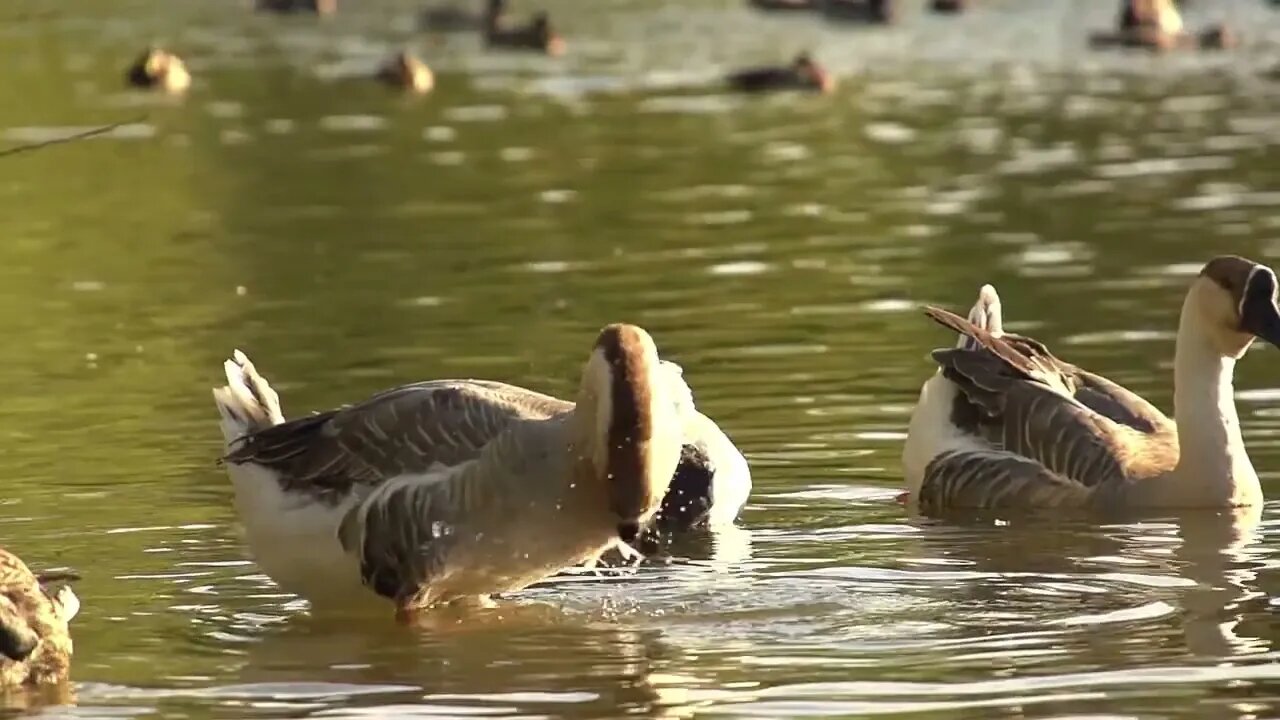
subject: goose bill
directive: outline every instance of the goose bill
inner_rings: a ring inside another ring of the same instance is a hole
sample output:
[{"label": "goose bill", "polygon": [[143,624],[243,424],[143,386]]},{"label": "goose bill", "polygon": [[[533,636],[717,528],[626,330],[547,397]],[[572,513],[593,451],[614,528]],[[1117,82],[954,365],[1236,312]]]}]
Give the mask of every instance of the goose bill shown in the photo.
[{"label": "goose bill", "polygon": [[1280,348],[1280,310],[1276,303],[1276,277],[1269,269],[1261,268],[1252,274],[1247,284],[1246,295],[1241,304],[1241,325],[1242,329],[1275,346]]}]

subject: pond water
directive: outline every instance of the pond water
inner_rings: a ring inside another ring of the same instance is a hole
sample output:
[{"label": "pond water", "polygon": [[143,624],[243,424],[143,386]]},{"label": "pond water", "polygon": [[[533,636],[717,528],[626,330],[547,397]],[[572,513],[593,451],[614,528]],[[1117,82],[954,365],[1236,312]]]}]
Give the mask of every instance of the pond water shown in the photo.
[{"label": "pond water", "polygon": [[[1206,258],[1221,252],[1280,259],[1280,84],[1266,77],[1280,49],[1280,16],[1259,1],[1198,0],[1187,8],[1188,25],[1225,19],[1244,32],[1245,47],[1219,56],[1094,55],[1083,48],[1088,31],[1113,21],[1111,2],[989,1],[961,18],[933,18],[911,4],[901,28],[869,31],[756,15],[730,0],[546,0],[571,45],[563,61],[484,53],[474,38],[432,38],[413,33],[414,2],[351,2],[331,19],[256,17],[239,1],[9,0],[1,11],[0,147],[126,120],[107,136],[0,159],[0,471],[6,475],[0,541],[38,567],[81,571],[74,680],[67,700],[81,717],[665,716],[1027,718],[1248,718],[1280,715],[1280,503],[1231,517],[1208,514],[1102,526],[1058,522],[960,523],[910,518],[899,504],[901,439],[932,350],[951,339],[917,311],[926,301],[965,309],[983,281],[1001,289],[1011,327],[1171,408],[1173,333],[1184,287]],[[465,620],[442,612],[421,628],[313,618],[251,563],[234,516],[210,391],[231,348],[244,348],[276,384],[291,415],[329,407],[395,384],[436,377],[487,376],[567,396],[598,327],[618,319],[642,324],[684,369],[701,408],[720,423],[752,461],[756,490],[737,527],[669,564],[618,577],[563,576]],[[1280,355],[1261,347],[1241,364],[1237,387],[1246,437],[1268,493],[1280,496]],[[781,60],[808,46],[842,78],[834,97],[735,98],[718,92],[713,80],[734,65]],[[181,102],[122,90],[121,70],[153,39],[186,56],[197,83]],[[438,70],[437,92],[407,101],[361,79],[386,52],[407,43]],[[54,717],[68,709],[14,698]]]}]

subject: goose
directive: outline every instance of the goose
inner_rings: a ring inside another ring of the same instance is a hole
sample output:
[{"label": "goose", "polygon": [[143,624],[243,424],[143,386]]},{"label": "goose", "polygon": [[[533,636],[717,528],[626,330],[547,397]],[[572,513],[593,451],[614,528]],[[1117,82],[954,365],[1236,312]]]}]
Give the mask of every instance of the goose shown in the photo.
[{"label": "goose", "polygon": [[933,0],[931,4],[931,8],[935,13],[946,14],[960,13],[966,11],[968,4],[967,0]]},{"label": "goose", "polygon": [[169,93],[183,93],[190,87],[191,79],[184,62],[176,55],[160,48],[152,47],[142,53],[126,73],[126,81],[134,87],[159,89]]},{"label": "goose", "polygon": [[[0,690],[57,683],[68,676],[73,647],[68,624],[79,610],[79,600],[66,582],[78,578],[68,573],[36,576],[19,557],[0,548]],[[49,592],[56,583],[57,589]]]},{"label": "goose", "polygon": [[376,74],[377,79],[388,85],[419,94],[424,94],[432,90],[434,86],[434,75],[426,64],[409,52],[403,51],[396,54],[383,64]]},{"label": "goose", "polygon": [[534,50],[552,56],[562,55],[565,50],[565,41],[552,28],[549,16],[546,12],[537,12],[527,25],[515,27],[504,27],[497,17],[491,15],[486,18],[485,38],[489,47]]},{"label": "goose", "polygon": [[921,510],[1062,508],[1084,510],[1182,509],[1251,506],[1262,502],[1262,490],[1242,439],[1231,383],[1235,365],[1256,338],[1280,347],[1280,310],[1276,306],[1277,279],[1273,269],[1238,256],[1218,256],[1207,263],[1191,284],[1182,307],[1176,340],[1174,420],[1134,393],[1102,377],[1056,358],[1037,340],[1003,332],[1000,300],[993,287],[984,285],[967,319],[933,306],[925,309],[928,317],[961,335],[956,347],[932,352],[940,370],[924,384],[910,422],[902,459],[909,497]]},{"label": "goose", "polygon": [[331,15],[337,12],[338,6],[338,0],[257,0],[256,6],[258,10],[285,14],[290,13],[313,13],[319,15]]},{"label": "goose", "polygon": [[885,24],[894,22],[897,10],[896,0],[819,0],[820,9],[824,17],[829,20],[873,24]]},{"label": "goose", "polygon": [[732,73],[726,78],[727,85],[736,91],[753,93],[784,90],[808,90],[823,93],[831,92],[835,86],[835,79],[805,51],[797,55],[788,66],[770,66],[750,68]]},{"label": "goose", "polygon": [[[516,590],[574,564],[591,563],[613,548],[633,557],[628,545],[659,512],[675,513],[666,497],[684,452],[717,457],[716,477],[734,475],[735,483],[713,483],[714,501],[701,519],[708,523],[731,521],[751,488],[746,463],[725,435],[692,409],[692,396],[676,365],[659,360],[651,337],[637,326],[612,324],[601,331],[584,369],[576,404],[507,384],[483,380],[437,380],[397,387],[352,406],[286,422],[276,393],[242,352],[224,364],[228,385],[214,391],[226,445],[225,461],[255,560],[277,584],[320,605],[342,604],[369,591],[394,600],[399,612],[450,601],[483,603],[489,594]],[[689,428],[698,433],[691,451],[683,447]]]},{"label": "goose", "polygon": [[428,8],[422,11],[419,17],[419,26],[423,29],[435,32],[451,32],[482,31],[501,22],[502,17],[506,11],[506,0],[486,0],[485,9],[481,12],[471,12],[455,5]]},{"label": "goose", "polygon": [[817,10],[819,6],[819,0],[749,0],[749,4],[757,10],[772,12],[809,11]]}]

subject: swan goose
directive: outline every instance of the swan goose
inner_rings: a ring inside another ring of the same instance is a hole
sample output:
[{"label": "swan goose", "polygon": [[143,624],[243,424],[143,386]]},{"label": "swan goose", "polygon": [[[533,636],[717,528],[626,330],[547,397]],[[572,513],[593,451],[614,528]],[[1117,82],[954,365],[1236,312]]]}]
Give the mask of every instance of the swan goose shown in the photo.
[{"label": "swan goose", "polygon": [[934,306],[926,309],[927,316],[961,335],[956,347],[931,353],[940,369],[923,387],[909,426],[903,461],[909,497],[922,510],[1020,508],[1138,509],[1249,506],[1263,502],[1261,487],[1244,445],[1234,401],[1232,380],[1235,364],[1256,338],[1280,347],[1280,310],[1276,305],[1277,279],[1273,269],[1237,256],[1220,256],[1208,262],[1192,282],[1181,311],[1175,349],[1175,419],[1171,419],[1136,394],[1100,376],[1057,359],[1039,341],[1003,332],[999,299],[993,287],[985,285],[967,320]]},{"label": "swan goose", "polygon": [[0,548],[0,690],[60,682],[65,679],[69,671],[73,647],[68,624],[79,610],[79,601],[69,585],[62,584],[52,593],[46,586],[77,578],[69,574],[36,575],[14,554]]},{"label": "swan goose", "polygon": [[[277,395],[241,352],[225,364],[228,385],[214,391],[227,444],[225,460],[253,553],[260,566],[282,587],[323,605],[367,594],[361,583],[396,601],[400,609],[515,590],[577,563],[593,561],[610,548],[623,549],[660,510],[675,523],[694,515],[709,523],[732,521],[751,487],[745,460],[711,421],[692,410],[692,396],[676,365],[658,359],[651,337],[638,327],[617,324],[602,330],[585,368],[576,404],[510,385],[484,380],[438,380],[394,388],[357,405],[285,422]],[[735,482],[701,487],[697,468],[682,479],[677,463],[717,458],[703,470]],[[708,491],[716,494],[700,516],[699,496]],[[682,448],[682,432],[695,437]]]}]

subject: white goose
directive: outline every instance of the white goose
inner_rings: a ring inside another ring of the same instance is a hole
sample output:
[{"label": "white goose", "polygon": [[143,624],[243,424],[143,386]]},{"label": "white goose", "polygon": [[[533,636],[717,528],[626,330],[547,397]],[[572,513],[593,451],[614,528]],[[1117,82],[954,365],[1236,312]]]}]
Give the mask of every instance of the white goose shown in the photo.
[{"label": "white goose", "polygon": [[[696,498],[673,500],[667,492],[682,456],[682,433],[692,426],[702,429],[697,443],[684,448],[691,480],[674,479],[692,493],[704,486],[715,492],[717,483],[698,479],[734,476],[737,481],[710,508],[737,507],[700,513],[700,521],[731,519],[746,498],[735,499],[733,489],[750,484],[744,459],[715,425],[692,410],[692,396],[675,365],[660,361],[649,335],[635,326],[615,325],[602,330],[584,370],[577,405],[503,383],[475,380],[439,380],[395,388],[354,406],[285,422],[275,393],[241,352],[225,366],[229,385],[214,391],[227,444],[226,463],[235,488],[236,503],[257,562],[281,586],[323,606],[369,595],[362,584],[395,601],[401,609],[519,589],[571,565],[595,559],[611,547],[623,548],[665,503],[677,523],[681,508],[700,507]],[[713,468],[706,456],[726,459]]]},{"label": "white goose", "polygon": [[1036,340],[1002,332],[999,299],[991,286],[984,286],[967,320],[939,308],[927,307],[926,315],[962,335],[956,348],[933,351],[939,370],[924,386],[910,423],[903,459],[909,496],[921,509],[1066,507],[1105,509],[1225,507],[1261,504],[1261,487],[1242,440],[1232,389],[1234,365],[1257,337],[1280,347],[1280,310],[1276,306],[1277,278],[1270,268],[1236,256],[1221,256],[1210,261],[1192,283],[1182,308],[1175,351],[1175,423],[1141,397],[1104,378],[1057,359]]}]

